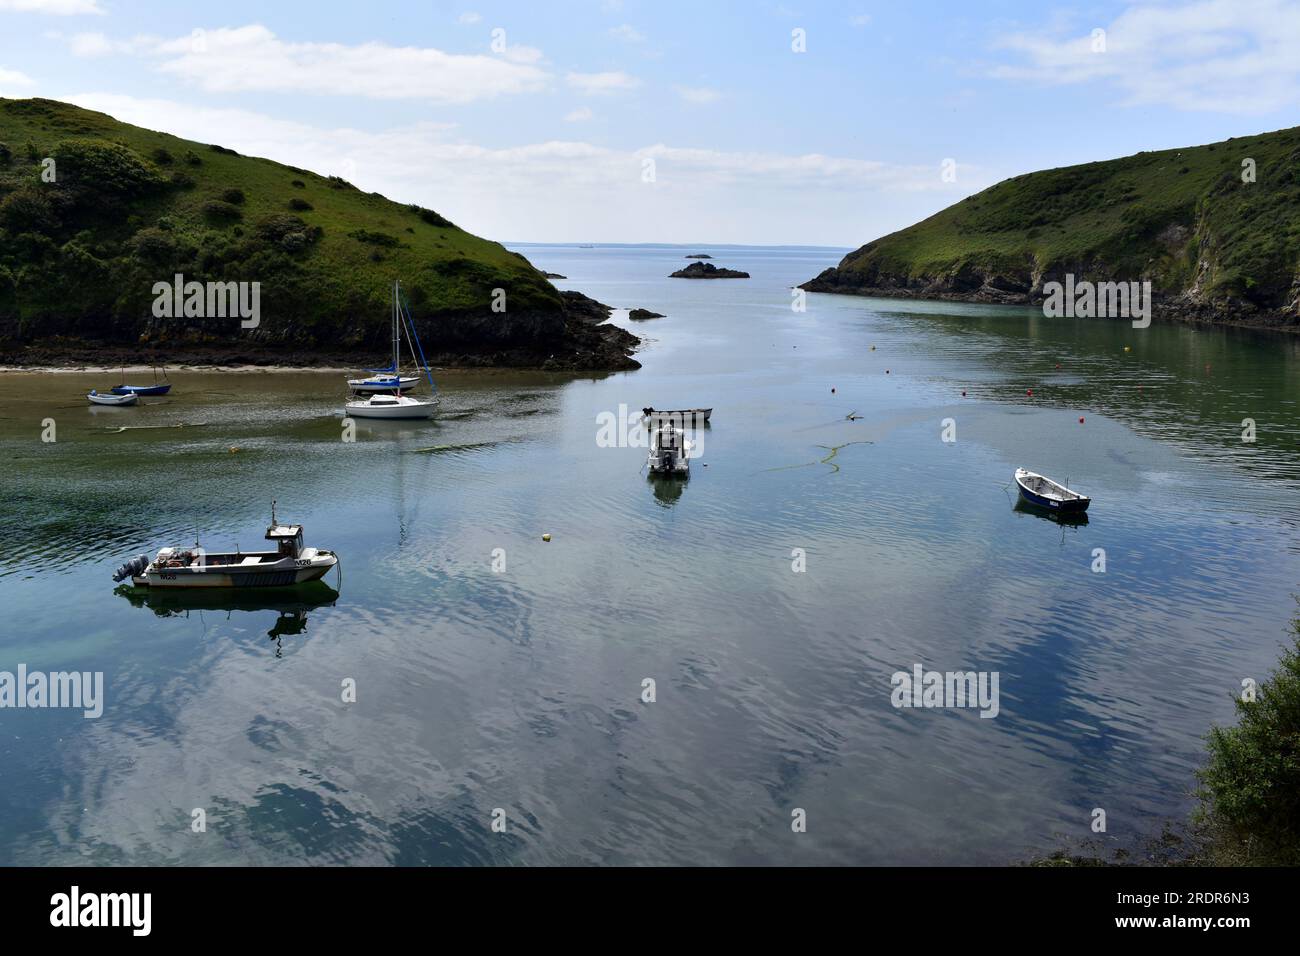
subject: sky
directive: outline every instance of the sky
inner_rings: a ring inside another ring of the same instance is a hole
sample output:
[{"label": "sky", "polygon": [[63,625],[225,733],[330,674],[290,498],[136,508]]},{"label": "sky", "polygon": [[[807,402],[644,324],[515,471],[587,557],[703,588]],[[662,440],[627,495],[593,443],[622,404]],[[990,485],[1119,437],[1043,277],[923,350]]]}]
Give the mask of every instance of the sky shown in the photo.
[{"label": "sky", "polygon": [[346,178],[362,189],[435,209],[471,232],[506,242],[630,242],[860,245],[925,217],[1004,178],[1035,170],[1226,139],[1300,124],[1300,0],[1128,0],[1060,5],[1038,0],[871,2],[732,0],[588,0],[335,3],[153,0],[0,0],[0,96],[63,99],[131,123]]}]

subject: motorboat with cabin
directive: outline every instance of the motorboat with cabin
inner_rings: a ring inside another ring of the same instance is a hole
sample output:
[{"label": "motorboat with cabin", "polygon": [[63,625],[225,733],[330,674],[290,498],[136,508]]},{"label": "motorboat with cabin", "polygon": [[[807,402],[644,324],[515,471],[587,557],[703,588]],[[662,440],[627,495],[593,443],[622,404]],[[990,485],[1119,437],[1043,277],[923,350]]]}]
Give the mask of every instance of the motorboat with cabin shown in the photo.
[{"label": "motorboat with cabin", "polygon": [[294,524],[281,524],[276,520],[275,505],[272,501],[271,523],[264,537],[275,544],[275,550],[251,552],[207,552],[196,543],[192,548],[163,547],[152,561],[144,553],[128,561],[114,573],[114,581],[121,582],[128,578],[133,585],[163,588],[246,588],[285,587],[318,580],[338,565],[337,555],[331,551],[304,546],[303,526]]},{"label": "motorboat with cabin", "polygon": [[689,456],[693,444],[687,439],[684,430],[669,422],[665,422],[654,428],[651,437],[650,449],[647,462],[650,473],[654,475],[681,477],[689,477]]}]

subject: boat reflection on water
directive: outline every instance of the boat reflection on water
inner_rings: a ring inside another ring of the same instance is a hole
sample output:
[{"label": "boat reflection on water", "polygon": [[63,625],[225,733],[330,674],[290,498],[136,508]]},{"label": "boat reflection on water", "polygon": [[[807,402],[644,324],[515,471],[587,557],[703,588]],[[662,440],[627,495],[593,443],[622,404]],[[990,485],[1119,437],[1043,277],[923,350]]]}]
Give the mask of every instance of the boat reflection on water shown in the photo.
[{"label": "boat reflection on water", "polygon": [[334,606],[340,596],[337,590],[319,580],[291,586],[249,589],[200,588],[157,589],[122,584],[113,591],[136,607],[146,607],[160,617],[187,617],[193,612],[210,612],[225,613],[227,621],[235,611],[248,612],[276,611],[278,616],[266,636],[277,643],[277,657],[281,651],[279,642],[282,637],[300,635],[306,632],[308,612],[320,608]]},{"label": "boat reflection on water", "polygon": [[652,486],[654,497],[661,506],[671,508],[681,496],[688,483],[683,477],[667,476],[649,473],[646,478]]},{"label": "boat reflection on water", "polygon": [[1089,522],[1087,511],[1073,512],[1063,512],[1044,507],[1033,505],[1018,497],[1015,502],[1013,509],[1016,513],[1038,517],[1065,527],[1075,527],[1086,526]]}]

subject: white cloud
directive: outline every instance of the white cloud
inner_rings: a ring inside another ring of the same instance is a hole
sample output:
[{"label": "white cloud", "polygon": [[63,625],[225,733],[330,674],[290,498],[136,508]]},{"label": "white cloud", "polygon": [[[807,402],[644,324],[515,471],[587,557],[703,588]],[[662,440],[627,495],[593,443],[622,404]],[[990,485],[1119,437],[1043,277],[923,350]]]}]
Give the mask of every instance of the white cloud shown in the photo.
[{"label": "white cloud", "polygon": [[25,97],[30,94],[26,91],[35,86],[37,82],[24,73],[0,68],[0,96],[15,98]]},{"label": "white cloud", "polygon": [[582,107],[573,110],[564,116],[565,122],[579,122],[591,120],[594,115],[592,110],[587,107]]},{"label": "white cloud", "polygon": [[723,95],[715,89],[704,87],[695,87],[675,86],[675,90],[682,99],[693,104],[707,104],[717,101]]},{"label": "white cloud", "polygon": [[73,51],[87,56],[111,52],[138,52],[160,57],[159,70],[212,93],[288,92],[387,99],[419,99],[447,103],[465,103],[498,96],[539,92],[549,86],[550,74],[539,65],[542,51],[522,46],[509,47],[502,55],[449,54],[433,48],[397,47],[376,41],[354,45],[283,41],[261,24],[241,27],[194,31],[191,35],[165,40],[143,37],[130,41],[110,41],[97,35],[80,35],[72,40]]},{"label": "white cloud", "polygon": [[106,12],[99,6],[97,0],[0,0],[0,11],[27,12],[41,13],[60,16],[89,14],[102,15]]},{"label": "white cloud", "polygon": [[641,42],[645,40],[645,36],[629,24],[626,23],[612,28],[608,31],[610,35],[628,42],[637,43]]},{"label": "white cloud", "polygon": [[[1300,6],[1280,0],[1198,0],[1193,3],[1132,5],[1111,22],[1087,30],[1084,35],[1069,37],[1052,30],[1036,33],[1016,33],[1001,40],[996,46],[1018,52],[1027,63],[995,67],[991,74],[999,78],[1057,85],[1089,83],[1108,83],[1123,92],[1122,105],[1134,106],[1162,105],[1189,111],[1200,110],[1258,114],[1300,106]],[[1093,29],[1104,29],[1104,53],[1095,49]]]},{"label": "white cloud", "polygon": [[[656,144],[637,149],[615,149],[586,142],[557,140],[494,148],[457,139],[456,128],[427,122],[375,131],[320,127],[245,110],[207,108],[166,100],[140,99],[114,94],[84,94],[67,99],[131,123],[325,173],[343,175],[361,189],[433,208],[470,231],[495,239],[558,241],[586,237],[655,241],[837,242],[850,245],[906,224],[992,182],[987,172],[962,165],[960,187],[942,182],[937,164],[906,166],[818,154],[792,155],[762,152],[731,152]],[[646,184],[641,177],[645,159],[656,162],[656,183]]]},{"label": "white cloud", "polygon": [[870,14],[858,14],[850,17],[849,21],[852,26],[857,27],[863,27],[868,25],[872,22],[872,18]]},{"label": "white cloud", "polygon": [[581,73],[571,72],[567,74],[566,81],[569,86],[586,94],[606,94],[634,89],[641,85],[638,79],[621,71],[611,71],[594,73]]},{"label": "white cloud", "polygon": [[480,22],[482,18],[479,13],[470,11],[460,14],[457,22],[463,25],[471,25]]}]

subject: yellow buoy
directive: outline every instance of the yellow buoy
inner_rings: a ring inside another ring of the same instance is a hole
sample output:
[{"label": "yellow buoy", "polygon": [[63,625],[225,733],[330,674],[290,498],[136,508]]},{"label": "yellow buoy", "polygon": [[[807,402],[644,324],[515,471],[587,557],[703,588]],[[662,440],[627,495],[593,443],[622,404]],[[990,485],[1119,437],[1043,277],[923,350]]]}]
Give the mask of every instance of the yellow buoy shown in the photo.
[{"label": "yellow buoy", "polygon": [[231,446],[229,449],[229,453],[236,453],[240,450],[239,448],[235,446]]},{"label": "yellow buoy", "polygon": [[545,533],[541,536],[543,541],[548,542],[551,540],[551,533]]}]

